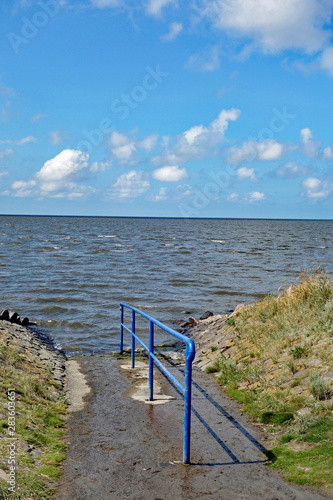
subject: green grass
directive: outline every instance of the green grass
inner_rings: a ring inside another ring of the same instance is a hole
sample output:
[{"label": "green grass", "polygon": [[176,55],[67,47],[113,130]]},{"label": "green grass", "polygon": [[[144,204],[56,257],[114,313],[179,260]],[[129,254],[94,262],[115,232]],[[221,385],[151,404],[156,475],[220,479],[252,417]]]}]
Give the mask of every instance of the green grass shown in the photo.
[{"label": "green grass", "polygon": [[[65,457],[66,446],[63,441],[65,420],[64,416],[67,412],[67,405],[63,391],[58,384],[53,381],[51,368],[29,364],[25,355],[6,345],[0,341],[0,361],[1,365],[0,382],[0,432],[6,438],[8,423],[7,392],[8,388],[14,388],[16,396],[15,403],[16,423],[15,436],[21,445],[16,445],[16,466],[27,468],[27,470],[16,470],[16,492],[8,494],[8,485],[6,481],[0,479],[0,499],[16,499],[31,498],[35,500],[50,498],[55,483],[60,477],[60,466]],[[37,459],[41,465],[37,466],[31,454],[25,449],[29,446],[40,450],[41,454]],[[6,439],[0,439],[0,456],[6,458],[8,454]]]},{"label": "green grass", "polygon": [[[270,466],[283,470],[286,478],[297,483],[333,487],[333,380],[325,379],[321,374],[333,370],[333,282],[331,277],[318,270],[313,273],[302,273],[296,284],[282,291],[278,296],[268,295],[264,299],[245,308],[225,322],[236,334],[232,349],[221,350],[221,357],[206,369],[207,373],[216,373],[216,380],[232,398],[236,399],[247,414],[273,436],[275,443],[270,451],[276,457]],[[296,451],[292,449],[297,445],[302,447]],[[317,360],[315,365],[308,361]]]}]

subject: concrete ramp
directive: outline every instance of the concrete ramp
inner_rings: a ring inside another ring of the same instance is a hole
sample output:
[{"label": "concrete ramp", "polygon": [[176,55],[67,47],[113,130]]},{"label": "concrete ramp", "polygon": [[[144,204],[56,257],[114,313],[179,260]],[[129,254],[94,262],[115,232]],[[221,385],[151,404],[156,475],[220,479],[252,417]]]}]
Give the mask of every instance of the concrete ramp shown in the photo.
[{"label": "concrete ramp", "polygon": [[[118,360],[108,356],[76,358],[91,390],[85,398],[85,406],[79,410],[70,413],[68,423],[68,452],[61,481],[54,495],[56,500],[197,500],[202,499],[245,500],[318,500],[329,498],[317,491],[294,486],[283,481],[277,473],[265,467],[265,449],[253,430],[238,412],[235,403],[224,396],[212,378],[200,372],[194,372],[191,454],[191,466],[182,465],[183,423],[183,399],[156,369],[156,399],[152,404],[144,400],[148,395],[148,363],[140,361],[137,368],[131,369],[128,360]],[[169,365],[173,374],[182,381],[182,366]]]}]

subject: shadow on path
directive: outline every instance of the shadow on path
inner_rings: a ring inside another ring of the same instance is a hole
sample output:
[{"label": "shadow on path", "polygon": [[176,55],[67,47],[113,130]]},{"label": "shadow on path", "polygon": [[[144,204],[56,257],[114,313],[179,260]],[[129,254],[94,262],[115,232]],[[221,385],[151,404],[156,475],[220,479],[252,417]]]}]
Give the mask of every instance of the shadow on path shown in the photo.
[{"label": "shadow on path", "polygon": [[[253,436],[231,415],[211,396],[194,380],[192,375],[192,385],[205,397],[199,399],[205,399],[215,407],[221,415],[229,420],[260,452],[268,457],[272,454]],[[255,463],[264,463],[270,460],[270,458],[266,458],[265,460],[241,461],[238,459],[226,444],[216,433],[200,413],[196,410],[192,403],[191,408],[193,413],[219,445],[228,455],[232,461],[223,463],[191,463],[191,465],[204,465],[208,466],[223,465],[239,465]],[[184,376],[186,372],[162,353],[156,349],[156,352],[169,364]],[[159,367],[155,365],[159,370],[180,396],[184,399],[182,392],[173,384]]]}]

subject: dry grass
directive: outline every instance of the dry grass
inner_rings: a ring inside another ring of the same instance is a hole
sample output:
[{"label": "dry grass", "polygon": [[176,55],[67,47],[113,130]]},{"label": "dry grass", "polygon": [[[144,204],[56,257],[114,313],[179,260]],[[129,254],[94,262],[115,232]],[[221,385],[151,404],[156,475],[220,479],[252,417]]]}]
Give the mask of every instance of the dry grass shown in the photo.
[{"label": "dry grass", "polygon": [[[229,394],[240,402],[251,417],[262,423],[269,432],[277,435],[276,446],[273,450],[277,457],[274,466],[285,470],[289,479],[297,482],[333,486],[333,420],[332,416],[333,402],[333,347],[333,279],[319,269],[313,272],[302,272],[296,283],[279,291],[277,296],[269,295],[259,302],[249,305],[232,318],[232,324],[228,323],[237,333],[233,346],[221,351],[221,356],[207,371],[218,371],[217,380]],[[302,468],[298,467],[298,454],[289,448],[290,443],[302,441],[314,442],[314,448],[302,452]]]}]

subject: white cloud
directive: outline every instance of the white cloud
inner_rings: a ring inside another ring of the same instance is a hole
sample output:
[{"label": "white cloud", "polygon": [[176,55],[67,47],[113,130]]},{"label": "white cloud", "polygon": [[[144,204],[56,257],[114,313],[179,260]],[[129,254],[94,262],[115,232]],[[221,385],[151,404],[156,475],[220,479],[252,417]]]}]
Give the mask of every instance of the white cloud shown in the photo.
[{"label": "white cloud", "polygon": [[43,118],[45,118],[49,116],[48,114],[44,113],[41,113],[37,114],[31,117],[31,121],[32,123],[36,123],[40,121]]},{"label": "white cloud", "polygon": [[107,170],[112,166],[112,162],[110,161],[102,161],[98,162],[93,162],[89,170],[93,173],[102,172],[106,171]]},{"label": "white cloud", "polygon": [[244,142],[240,148],[236,147],[235,146],[229,149],[227,158],[229,162],[238,163],[250,159],[256,159],[262,161],[267,161],[279,159],[285,152],[285,148],[283,144],[279,143],[276,140],[268,139],[264,141],[255,141],[251,140]]},{"label": "white cloud", "polygon": [[325,159],[332,160],[333,158],[333,151],[331,147],[330,146],[326,146],[328,147],[324,148],[323,153],[323,158]]},{"label": "white cloud", "polygon": [[133,154],[136,150],[135,142],[129,138],[124,134],[119,133],[118,131],[113,131],[110,138],[111,150],[112,156],[121,163],[128,163],[132,158]]},{"label": "white cloud", "polygon": [[329,76],[333,76],[333,47],[327,47],[323,52],[319,58],[319,64],[321,68],[325,70],[331,75]]},{"label": "white cloud", "polygon": [[110,137],[109,142],[111,146],[110,150],[111,154],[111,158],[116,160],[122,164],[133,164],[140,160],[136,157],[134,155],[139,149],[143,150],[147,153],[151,151],[155,146],[158,140],[158,134],[151,134],[147,136],[141,140],[137,140],[132,137],[136,134],[136,130],[132,130],[128,135],[116,131],[112,132]]},{"label": "white cloud", "polygon": [[310,157],[314,157],[318,155],[321,144],[319,141],[314,141],[313,139],[313,135],[312,131],[308,128],[305,128],[300,131],[301,139],[304,145],[302,149],[303,154]]},{"label": "white cloud", "polygon": [[124,2],[122,1],[124,0],[91,0],[91,4],[95,7],[103,9],[106,8],[112,8],[122,6]]},{"label": "white cloud", "polygon": [[216,45],[212,47],[207,47],[200,52],[189,57],[188,62],[187,60],[186,67],[189,69],[197,71],[214,71],[219,68],[220,64],[220,60],[219,49]]},{"label": "white cloud", "polygon": [[262,201],[265,200],[266,197],[264,193],[256,191],[249,193],[249,201],[252,202]]},{"label": "white cloud", "polygon": [[58,130],[54,130],[56,131],[51,131],[49,135],[49,142],[53,145],[57,145],[61,144],[65,140],[62,136],[60,131]]},{"label": "white cloud", "polygon": [[141,171],[132,170],[118,177],[117,181],[112,185],[110,190],[110,194],[112,198],[133,198],[138,196],[142,194],[148,190],[150,186],[149,181],[144,178],[145,172]]},{"label": "white cloud", "polygon": [[7,140],[0,140],[0,144],[6,144],[20,146],[24,145],[30,142],[36,142],[37,140],[35,137],[31,136],[27,136],[27,137],[17,140],[5,139]]},{"label": "white cloud", "polygon": [[200,126],[195,126],[184,132],[184,136],[187,142],[191,145],[195,142],[196,138],[200,136],[205,129],[204,129],[203,125],[198,125]]},{"label": "white cloud", "polygon": [[287,163],[281,166],[276,170],[276,174],[281,177],[295,177],[301,175],[306,175],[310,172],[309,171],[305,166],[299,165],[294,161],[288,161]]},{"label": "white cloud", "polygon": [[168,141],[164,150],[161,154],[152,158],[152,163],[156,165],[178,165],[193,159],[200,159],[207,155],[211,149],[222,141],[230,121],[236,121],[240,115],[239,109],[231,109],[229,110],[222,110],[216,119],[214,120],[206,127],[202,125],[194,126],[177,136],[173,144],[170,145]]},{"label": "white cloud", "polygon": [[237,174],[238,178],[242,180],[245,179],[256,180],[255,174],[253,168],[242,167],[237,170]]},{"label": "white cloud", "polygon": [[14,153],[14,150],[9,148],[7,148],[3,150],[0,150],[0,160],[4,158],[6,156],[10,155]]},{"label": "white cloud", "polygon": [[317,178],[309,177],[302,182],[302,185],[305,190],[305,193],[307,197],[313,200],[316,200],[325,198],[331,193],[333,189],[333,185],[326,181],[321,180]]},{"label": "white cloud", "polygon": [[22,197],[33,196],[45,196],[55,198],[63,198],[74,199],[83,197],[95,191],[92,187],[83,185],[78,182],[89,173],[89,155],[80,151],[66,149],[50,160],[46,161],[42,168],[35,174],[33,179],[26,181],[18,180],[11,185],[14,192],[14,196]]},{"label": "white cloud", "polygon": [[28,197],[33,195],[36,191],[36,182],[35,180],[32,180],[28,181],[15,181],[12,185],[12,189],[15,191],[14,196],[19,197]]},{"label": "white cloud", "polygon": [[89,161],[89,155],[77,150],[66,149],[52,159],[47,161],[36,175],[36,178],[40,180],[43,183],[60,183],[67,179],[71,179],[76,176],[76,174],[89,166],[88,159]]},{"label": "white cloud", "polygon": [[157,142],[158,138],[158,134],[151,134],[142,140],[137,143],[138,147],[145,150],[145,151],[149,152],[153,149]]},{"label": "white cloud", "polygon": [[146,12],[150,15],[155,16],[157,17],[161,15],[163,9],[169,5],[178,3],[174,0],[148,0],[148,2],[146,8]]},{"label": "white cloud", "polygon": [[165,187],[161,187],[159,191],[156,195],[152,195],[149,199],[151,201],[157,202],[161,201],[165,201],[167,198],[167,190]]},{"label": "white cloud", "polygon": [[153,178],[157,179],[157,180],[165,182],[175,182],[179,181],[188,177],[188,176],[187,172],[185,168],[180,168],[177,166],[165,166],[155,170],[152,174]]},{"label": "white cloud", "polygon": [[201,14],[210,18],[216,27],[251,41],[254,47],[259,49],[266,53],[276,53],[290,49],[295,49],[308,54],[314,53],[324,48],[328,45],[331,34],[325,25],[330,22],[333,8],[331,1],[322,0],[201,0]]},{"label": "white cloud", "polygon": [[168,42],[173,40],[181,33],[183,29],[183,25],[182,23],[174,22],[170,24],[169,28],[169,32],[166,34],[161,36],[160,38],[163,40]]},{"label": "white cloud", "polygon": [[7,171],[1,171],[0,173],[0,177],[4,177],[9,175],[9,172]]},{"label": "white cloud", "polygon": [[308,128],[305,128],[300,131],[301,138],[303,143],[306,144],[310,141],[313,137],[312,131]]},{"label": "white cloud", "polygon": [[238,201],[239,197],[240,196],[236,193],[234,192],[227,196],[227,201],[234,202]]},{"label": "white cloud", "polygon": [[182,199],[192,195],[193,193],[193,189],[190,185],[186,184],[182,185],[177,186],[175,193],[175,198],[178,199]]}]

